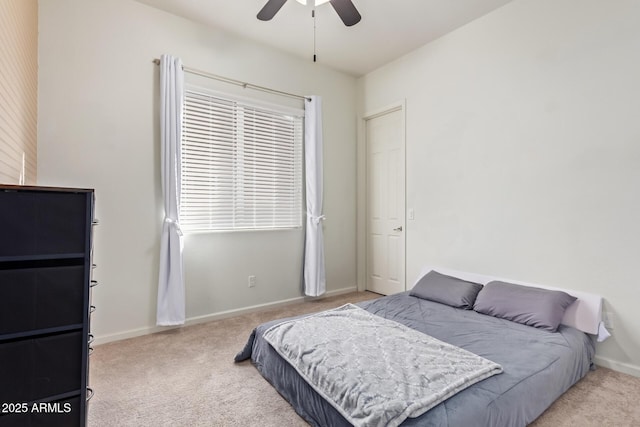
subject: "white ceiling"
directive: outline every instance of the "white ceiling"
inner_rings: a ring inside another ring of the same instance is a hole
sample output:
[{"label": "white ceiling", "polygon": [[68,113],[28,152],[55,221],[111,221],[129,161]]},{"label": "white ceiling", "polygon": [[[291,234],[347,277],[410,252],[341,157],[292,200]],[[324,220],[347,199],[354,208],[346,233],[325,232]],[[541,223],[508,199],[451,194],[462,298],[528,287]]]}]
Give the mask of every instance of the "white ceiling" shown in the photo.
[{"label": "white ceiling", "polygon": [[[345,27],[329,3],[319,6],[316,11],[316,50],[318,63],[358,76],[365,74],[405,54],[510,2],[509,0],[352,0],[362,16],[362,21],[352,27]],[[262,22],[255,17],[267,0],[136,0],[143,3],[185,18],[269,45],[303,58],[313,59],[314,46],[312,5],[304,6],[294,0],[288,0],[272,21]]]}]

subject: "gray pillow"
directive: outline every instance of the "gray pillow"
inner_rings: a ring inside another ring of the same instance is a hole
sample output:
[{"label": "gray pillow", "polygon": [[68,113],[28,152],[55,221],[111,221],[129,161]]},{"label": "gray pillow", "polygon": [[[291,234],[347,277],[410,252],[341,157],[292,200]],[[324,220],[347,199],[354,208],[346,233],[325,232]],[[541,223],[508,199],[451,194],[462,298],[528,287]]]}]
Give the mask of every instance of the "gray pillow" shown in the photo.
[{"label": "gray pillow", "polygon": [[504,282],[494,281],[486,284],[475,300],[474,310],[481,313],[554,332],[556,331],[568,306],[578,299],[564,292],[519,285]]},{"label": "gray pillow", "polygon": [[410,295],[420,298],[448,305],[456,308],[471,309],[473,308],[476,297],[482,288],[482,284],[467,281],[454,277],[441,274],[432,270],[418,281],[410,293]]}]

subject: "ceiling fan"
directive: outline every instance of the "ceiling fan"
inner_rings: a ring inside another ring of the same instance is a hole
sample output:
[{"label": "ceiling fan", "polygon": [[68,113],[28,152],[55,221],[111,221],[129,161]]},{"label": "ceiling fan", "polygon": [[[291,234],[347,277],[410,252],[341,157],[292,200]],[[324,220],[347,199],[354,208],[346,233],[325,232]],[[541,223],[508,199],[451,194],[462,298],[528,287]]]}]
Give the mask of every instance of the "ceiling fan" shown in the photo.
[{"label": "ceiling fan", "polygon": [[[336,12],[346,26],[352,26],[356,24],[361,20],[361,16],[351,0],[315,0],[315,4],[316,6],[329,1]],[[288,0],[268,0],[257,16],[258,20],[266,21],[271,20],[280,9],[286,2]],[[302,3],[306,5],[306,0],[296,0]]]}]

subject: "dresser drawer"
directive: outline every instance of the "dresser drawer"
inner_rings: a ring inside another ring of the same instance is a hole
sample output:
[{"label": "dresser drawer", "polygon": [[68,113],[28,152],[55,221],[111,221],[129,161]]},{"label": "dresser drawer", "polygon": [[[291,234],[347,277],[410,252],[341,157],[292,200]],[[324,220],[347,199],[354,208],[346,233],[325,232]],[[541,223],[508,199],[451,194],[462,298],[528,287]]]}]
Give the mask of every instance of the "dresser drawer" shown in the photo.
[{"label": "dresser drawer", "polygon": [[82,356],[84,348],[87,344],[81,331],[6,342],[0,344],[0,378],[2,382],[0,389],[0,402],[28,402],[59,394],[77,391],[82,388]]},{"label": "dresser drawer", "polygon": [[0,270],[0,335],[68,325],[79,324],[83,323],[83,299],[86,285],[83,266],[56,267]]},{"label": "dresser drawer", "polygon": [[3,237],[0,241],[0,256],[30,256],[34,255],[80,253],[85,251],[86,223],[87,193],[7,192],[1,192],[0,197],[0,222],[3,226]]}]

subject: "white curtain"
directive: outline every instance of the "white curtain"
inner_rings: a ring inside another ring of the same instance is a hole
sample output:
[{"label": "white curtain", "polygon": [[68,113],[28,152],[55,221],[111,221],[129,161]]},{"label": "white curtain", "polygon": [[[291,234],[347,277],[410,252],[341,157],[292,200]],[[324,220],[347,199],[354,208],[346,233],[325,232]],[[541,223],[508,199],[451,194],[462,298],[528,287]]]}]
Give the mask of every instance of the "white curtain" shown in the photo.
[{"label": "white curtain", "polygon": [[310,96],[305,101],[305,150],[306,196],[307,219],[306,224],[304,270],[304,291],[307,296],[318,296],[324,294],[326,290],[325,265],[322,221],[325,219],[322,213],[323,207],[323,146],[322,123],[322,107],[321,96]]},{"label": "white curtain", "polygon": [[182,234],[179,223],[181,179],[180,170],[182,114],[182,108],[184,77],[181,60],[169,55],[162,55],[160,63],[160,100],[161,174],[165,216],[162,229],[161,240],[159,278],[157,308],[157,325],[163,326],[184,324],[185,318],[185,296],[182,253],[183,249]]}]

